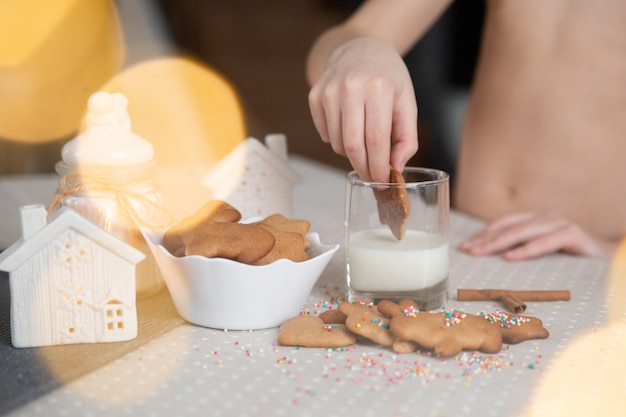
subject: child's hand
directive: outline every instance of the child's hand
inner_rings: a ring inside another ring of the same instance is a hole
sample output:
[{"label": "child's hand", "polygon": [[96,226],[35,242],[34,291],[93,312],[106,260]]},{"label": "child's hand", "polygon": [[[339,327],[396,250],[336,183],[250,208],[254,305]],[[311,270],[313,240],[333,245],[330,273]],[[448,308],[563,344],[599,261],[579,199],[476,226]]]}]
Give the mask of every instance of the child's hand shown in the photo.
[{"label": "child's hand", "polygon": [[547,254],[559,251],[572,254],[610,260],[617,247],[617,242],[604,241],[593,236],[577,225],[556,213],[523,212],[504,216],[488,224],[486,228],[474,236],[460,244],[460,249],[472,255],[481,256],[501,253],[504,259],[514,261],[534,258]]},{"label": "child's hand", "polygon": [[417,107],[412,82],[408,71],[401,57],[391,44],[380,38],[369,36],[362,36],[353,39],[340,46],[330,57],[322,75],[309,92],[309,103],[314,123],[323,141],[331,144],[334,152],[348,157],[351,164],[362,178],[379,182],[387,182],[389,178],[389,163],[400,171],[417,150]]}]

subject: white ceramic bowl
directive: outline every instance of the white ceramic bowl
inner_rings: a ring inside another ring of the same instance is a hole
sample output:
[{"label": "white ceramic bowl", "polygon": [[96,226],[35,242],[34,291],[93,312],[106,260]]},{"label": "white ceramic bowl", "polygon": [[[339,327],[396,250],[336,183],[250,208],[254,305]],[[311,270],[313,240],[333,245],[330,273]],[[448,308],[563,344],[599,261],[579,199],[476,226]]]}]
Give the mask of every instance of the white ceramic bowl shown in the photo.
[{"label": "white ceramic bowl", "polygon": [[325,245],[321,243],[317,232],[306,235],[312,244],[309,252],[311,259],[303,262],[294,262],[286,259],[282,259],[265,266],[253,266],[221,258],[208,258],[196,255],[181,257],[172,256],[161,244],[163,233],[143,229],[143,234],[164,278],[178,312],[185,320],[198,325],[213,328],[233,330],[250,330],[276,327],[288,319],[299,314],[317,280],[339,247],[339,245]]}]

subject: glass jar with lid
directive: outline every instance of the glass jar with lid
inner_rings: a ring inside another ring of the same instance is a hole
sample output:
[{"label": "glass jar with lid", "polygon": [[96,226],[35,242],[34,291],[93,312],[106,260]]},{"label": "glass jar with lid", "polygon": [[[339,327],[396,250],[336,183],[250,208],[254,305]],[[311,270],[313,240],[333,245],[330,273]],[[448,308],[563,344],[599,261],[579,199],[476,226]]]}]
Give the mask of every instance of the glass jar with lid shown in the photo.
[{"label": "glass jar with lid", "polygon": [[51,205],[51,209],[58,205],[70,207],[121,240],[142,251],[147,257],[136,266],[136,291],[138,297],[149,296],[159,291],[164,285],[159,269],[140,231],[141,227],[160,229],[169,226],[172,221],[171,214],[161,207],[161,197],[159,189],[154,181],[156,167],[153,144],[131,132],[131,123],[126,109],[128,102],[122,93],[96,92],[89,98],[86,131],[64,145],[62,152],[62,160],[56,164],[56,170],[61,176],[55,201]]}]

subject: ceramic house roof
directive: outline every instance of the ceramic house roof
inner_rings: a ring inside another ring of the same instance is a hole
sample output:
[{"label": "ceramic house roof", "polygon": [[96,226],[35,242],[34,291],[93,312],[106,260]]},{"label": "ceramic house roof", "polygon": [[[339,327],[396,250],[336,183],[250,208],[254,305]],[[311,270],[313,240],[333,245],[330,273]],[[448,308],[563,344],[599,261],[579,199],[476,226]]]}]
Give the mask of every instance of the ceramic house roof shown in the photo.
[{"label": "ceramic house roof", "polygon": [[[63,207],[55,212],[46,220],[46,210],[43,205],[22,206],[22,223],[23,236],[6,250],[0,254],[0,270],[11,272],[16,269],[61,233],[68,229],[72,229],[84,235],[106,249],[133,264],[139,263],[146,255],[101,228],[70,208]],[[29,216],[34,223],[40,222],[44,224],[24,224]]]},{"label": "ceramic house roof", "polygon": [[226,176],[230,175],[232,166],[246,162],[249,156],[255,154],[263,159],[276,170],[276,172],[294,184],[301,180],[300,175],[290,167],[287,160],[286,141],[284,135],[275,134],[266,136],[266,141],[270,147],[266,146],[260,141],[254,137],[250,137],[243,141],[227,155],[205,176],[204,183],[208,184],[217,177]]}]

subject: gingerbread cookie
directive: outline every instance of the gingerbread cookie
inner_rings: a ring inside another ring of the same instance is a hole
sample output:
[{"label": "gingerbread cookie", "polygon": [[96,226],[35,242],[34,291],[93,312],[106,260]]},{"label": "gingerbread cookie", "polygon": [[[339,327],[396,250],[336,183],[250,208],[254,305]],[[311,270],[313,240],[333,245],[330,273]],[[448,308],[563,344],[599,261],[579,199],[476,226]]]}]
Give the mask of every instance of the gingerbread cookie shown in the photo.
[{"label": "gingerbread cookie", "polygon": [[483,318],[455,310],[439,312],[420,311],[416,307],[415,303],[409,300],[401,300],[400,305],[387,300],[383,300],[378,305],[380,312],[391,317],[390,328],[392,333],[401,340],[413,342],[424,348],[433,350],[436,355],[442,357],[454,356],[464,350],[476,350],[486,353],[496,353],[500,351],[502,346],[502,337],[498,329]]},{"label": "gingerbread cookie", "polygon": [[308,260],[310,258],[305,249],[305,243],[302,235],[294,232],[277,232],[273,234],[275,241],[274,245],[270,252],[260,259],[252,263],[254,265],[266,265],[281,259],[288,259],[297,262],[302,262]]},{"label": "gingerbread cookie", "polygon": [[504,312],[497,311],[492,313],[481,313],[481,316],[487,321],[497,327],[502,337],[503,342],[507,344],[516,344],[527,340],[542,339],[548,338],[549,334],[548,330],[544,328],[541,320],[535,317],[521,316],[511,314]]},{"label": "gingerbread cookie", "polygon": [[310,227],[310,222],[303,220],[293,220],[279,214],[272,215],[259,222],[248,224],[238,223],[241,218],[241,213],[226,202],[213,199],[192,215],[185,218],[179,223],[167,230],[162,239],[162,245],[173,255],[179,257],[193,255],[198,255],[211,258],[220,257],[252,265],[266,265],[280,259],[289,259],[295,262],[302,262],[311,258],[306,251],[310,246],[306,234]]},{"label": "gingerbread cookie", "polygon": [[[404,187],[396,185],[392,185],[385,188],[379,189],[373,189],[377,202],[379,217],[381,223],[389,226],[391,231],[398,240],[403,239],[406,229],[406,222],[410,215],[410,203],[406,189]],[[401,173],[392,166],[390,166],[390,177],[389,182],[392,184],[404,184],[404,179]]]},{"label": "gingerbread cookie", "polygon": [[[299,316],[286,322],[281,328],[279,344],[293,344],[305,347],[339,347],[345,343],[350,344],[355,342],[359,336],[369,339],[383,346],[389,346],[397,353],[409,353],[424,349],[433,350],[437,356],[444,357],[454,356],[463,350],[476,350],[486,353],[496,353],[500,351],[503,343],[513,344],[532,339],[541,339],[549,337],[548,331],[544,328],[540,319],[499,312],[474,315],[456,310],[434,312],[430,311],[420,311],[414,300],[404,299],[396,303],[384,299],[377,305],[354,304],[346,301],[341,302],[337,310],[328,310],[317,316]],[[330,336],[324,332],[320,332],[320,328],[326,331],[337,331],[340,335]],[[328,342],[331,337],[342,341]]]},{"label": "gingerbread cookie", "polygon": [[325,323],[330,324],[345,324],[347,316],[338,309],[333,309],[331,310],[327,310],[319,314],[319,316]]},{"label": "gingerbread cookie", "polygon": [[305,248],[306,250],[311,246],[306,236],[310,229],[310,224],[307,220],[290,219],[280,214],[274,214],[267,217],[258,223],[261,225],[266,225],[279,232],[294,232],[300,234],[304,240]]},{"label": "gingerbread cookie", "polygon": [[397,338],[395,338],[392,345],[392,349],[395,353],[402,354],[412,353],[416,351],[419,347],[415,342],[404,340]]},{"label": "gingerbread cookie", "polygon": [[351,345],[357,342],[357,336],[351,332],[343,324],[326,324],[322,319],[317,316],[311,315],[301,315],[289,319],[280,326],[278,340],[279,345],[326,348],[339,348]]},{"label": "gingerbread cookie", "polygon": [[351,331],[356,334],[366,338],[382,346],[391,346],[394,340],[394,338],[389,329],[389,317],[380,314],[376,306],[363,304],[351,303],[347,301],[342,301],[339,306],[339,311],[346,315],[345,325]]},{"label": "gingerbread cookie", "polygon": [[207,223],[181,236],[185,250],[183,255],[198,255],[210,258],[220,257],[248,264],[254,264],[271,252],[275,244],[275,238],[269,231],[256,225],[233,223]]},{"label": "gingerbread cookie", "polygon": [[226,202],[221,200],[211,200],[198,210],[193,216],[195,218],[200,222],[209,221],[217,223],[235,223],[240,221],[242,217],[241,213],[235,208]]},{"label": "gingerbread cookie", "polygon": [[237,223],[241,218],[241,213],[229,204],[220,200],[211,200],[190,216],[186,217],[177,224],[173,226],[165,232],[162,240],[162,244],[169,252],[175,256],[185,256],[185,245],[183,241],[183,235],[190,233],[194,233],[194,230],[207,224],[218,223]]},{"label": "gingerbread cookie", "polygon": [[310,227],[309,223],[303,220],[296,220],[288,219],[281,215],[276,214],[268,217],[262,221],[254,224],[268,231],[274,236],[275,240],[274,246],[271,251],[262,258],[255,262],[254,265],[266,265],[280,259],[288,259],[298,263],[310,259],[310,257],[306,251],[310,246],[306,234]]}]

